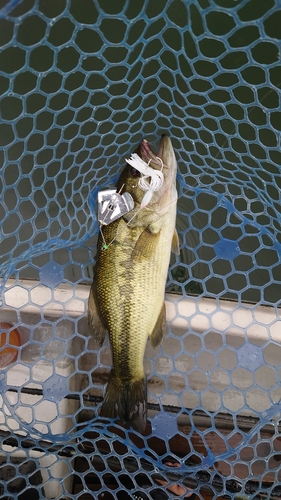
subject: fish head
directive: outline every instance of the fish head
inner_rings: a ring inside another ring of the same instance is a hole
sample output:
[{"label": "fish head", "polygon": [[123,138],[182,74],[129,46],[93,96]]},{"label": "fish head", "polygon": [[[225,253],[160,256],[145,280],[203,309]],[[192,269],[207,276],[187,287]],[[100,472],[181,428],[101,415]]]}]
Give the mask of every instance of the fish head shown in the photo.
[{"label": "fish head", "polygon": [[[169,204],[177,199],[176,186],[177,163],[171,140],[168,135],[162,135],[160,142],[159,150],[157,154],[153,152],[147,140],[143,139],[135,151],[139,158],[151,168],[162,172],[163,176],[163,182],[159,188],[152,193],[148,203],[144,205],[145,209],[162,213],[165,208],[169,209]],[[145,190],[141,187],[139,182],[143,174],[128,163],[119,178],[117,188],[130,193],[134,200],[136,209],[141,208],[145,195]]]}]

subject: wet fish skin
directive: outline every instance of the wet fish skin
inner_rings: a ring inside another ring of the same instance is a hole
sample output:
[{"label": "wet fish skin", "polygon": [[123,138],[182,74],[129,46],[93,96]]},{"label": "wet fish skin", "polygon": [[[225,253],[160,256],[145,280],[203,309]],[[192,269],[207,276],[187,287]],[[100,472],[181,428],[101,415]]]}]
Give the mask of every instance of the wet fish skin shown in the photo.
[{"label": "wet fish skin", "polygon": [[[143,358],[148,336],[154,348],[162,341],[166,321],[164,295],[172,243],[176,253],[179,253],[177,235],[175,231],[177,192],[175,186],[177,166],[170,138],[166,135],[161,138],[158,156],[163,162],[164,183],[160,190],[154,193],[149,204],[138,213],[128,225],[126,224],[139,209],[145,192],[138,185],[138,178],[133,175],[129,164],[125,167],[118,181],[117,188],[130,193],[134,199],[135,207],[125,216],[102,228],[104,238],[108,246],[107,250],[103,250],[103,239],[99,235],[97,261],[93,284],[90,293],[88,307],[88,319],[90,332],[102,345],[107,330],[109,334],[113,365],[100,415],[112,418],[118,416],[123,423],[128,423],[139,432],[143,432],[146,426],[146,383],[143,366]],[[147,141],[143,140],[136,151],[141,158],[153,168],[161,170],[161,161],[153,154]]]}]

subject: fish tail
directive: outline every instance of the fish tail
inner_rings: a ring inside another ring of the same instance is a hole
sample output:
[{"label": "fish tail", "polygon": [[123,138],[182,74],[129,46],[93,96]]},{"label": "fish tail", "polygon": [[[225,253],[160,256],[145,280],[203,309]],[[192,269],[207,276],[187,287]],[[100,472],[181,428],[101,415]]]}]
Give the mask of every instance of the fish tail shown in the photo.
[{"label": "fish tail", "polygon": [[127,381],[121,380],[114,376],[114,372],[112,370],[108,383],[105,398],[100,410],[99,415],[105,417],[112,418],[119,417],[122,423],[128,423],[137,431],[141,433],[145,430],[146,425],[147,407],[147,399],[146,382],[145,377],[135,380]]}]

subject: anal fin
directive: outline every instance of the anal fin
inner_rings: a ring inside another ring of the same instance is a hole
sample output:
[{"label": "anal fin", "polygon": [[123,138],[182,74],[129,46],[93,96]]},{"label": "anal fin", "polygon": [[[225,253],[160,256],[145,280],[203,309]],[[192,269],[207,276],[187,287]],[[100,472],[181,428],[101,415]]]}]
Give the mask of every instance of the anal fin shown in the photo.
[{"label": "anal fin", "polygon": [[163,305],[161,309],[160,313],[153,330],[151,334],[150,335],[150,341],[153,348],[157,347],[161,342],[163,337],[166,330],[166,313],[165,302],[163,302]]}]

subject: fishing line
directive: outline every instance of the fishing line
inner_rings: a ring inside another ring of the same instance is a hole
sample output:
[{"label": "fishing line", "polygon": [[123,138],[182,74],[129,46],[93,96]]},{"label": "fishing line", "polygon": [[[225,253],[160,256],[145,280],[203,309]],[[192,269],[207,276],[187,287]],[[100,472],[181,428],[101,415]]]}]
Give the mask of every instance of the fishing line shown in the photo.
[{"label": "fishing line", "polygon": [[[143,207],[140,207],[139,209],[126,224],[122,229],[123,230],[119,231],[118,232],[111,242],[107,244],[105,241],[104,235],[103,235],[102,231],[102,227],[100,227],[100,230],[102,238],[104,242],[103,249],[105,250],[116,240],[117,236],[121,234],[131,222],[139,213]],[[177,201],[177,199],[175,199],[163,206],[163,208],[165,208],[171,205]],[[152,224],[158,220],[162,216],[160,215],[156,215],[154,219],[153,218],[151,223]],[[182,194],[178,199],[182,196],[184,195]]]},{"label": "fishing line", "polygon": [[[107,244],[104,237],[102,230],[102,226],[100,226],[100,232],[104,243],[103,245],[103,249],[105,250],[116,240],[117,236],[121,234],[132,221],[139,213],[143,207],[140,207],[138,210],[132,217],[125,225],[116,235],[111,242]],[[163,206],[163,208],[165,208],[171,205],[177,201],[176,199],[175,199]],[[156,215],[154,219],[152,219],[152,224],[158,220],[161,216],[162,215]]]},{"label": "fishing line", "polygon": [[[204,175],[208,174],[213,175],[215,179],[217,175],[212,172],[213,166],[218,157],[220,153],[218,152],[213,158],[211,163],[209,164],[204,172],[201,172],[196,180],[196,184],[192,187],[200,187],[206,191],[213,193],[206,185],[202,184],[201,179]],[[259,192],[256,192],[257,198],[263,203],[268,203],[272,207],[271,199],[267,197],[266,193],[259,190]],[[270,90],[260,99],[260,103],[264,109],[263,103],[265,100],[273,91],[272,89],[268,89]],[[254,107],[248,111],[248,117],[254,113]],[[245,185],[250,188],[253,188],[253,186],[247,183],[252,180],[249,178]],[[228,139],[226,138],[222,146],[222,150],[228,142]],[[229,135],[233,135],[236,128],[234,124],[232,131]],[[183,174],[179,173],[185,185],[186,184]],[[281,84],[274,85],[279,89],[281,88]],[[238,100],[238,105],[236,101],[235,105],[240,106],[240,102]],[[230,193],[227,194],[233,199],[233,195]],[[244,140],[248,145],[250,142],[249,140]],[[219,181],[222,185],[223,184],[227,186],[227,183],[223,183]],[[214,139],[213,143],[216,147],[216,142]],[[255,128],[258,129],[257,125]],[[204,129],[204,123],[203,126]]]},{"label": "fishing line", "polygon": [[138,210],[132,217],[125,225],[122,229],[122,230],[117,232],[116,236],[112,239],[110,243],[107,244],[105,240],[104,236],[102,232],[102,225],[100,228],[101,235],[104,243],[102,248],[105,250],[107,250],[112,243],[116,240],[117,236],[121,234],[131,222],[139,213],[141,211],[142,207],[141,206]]}]

